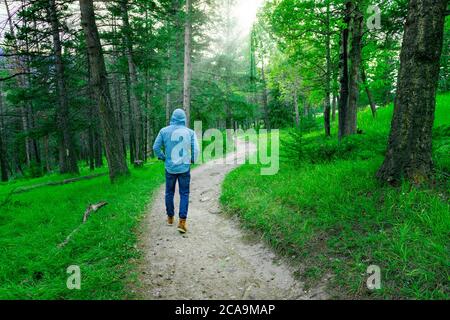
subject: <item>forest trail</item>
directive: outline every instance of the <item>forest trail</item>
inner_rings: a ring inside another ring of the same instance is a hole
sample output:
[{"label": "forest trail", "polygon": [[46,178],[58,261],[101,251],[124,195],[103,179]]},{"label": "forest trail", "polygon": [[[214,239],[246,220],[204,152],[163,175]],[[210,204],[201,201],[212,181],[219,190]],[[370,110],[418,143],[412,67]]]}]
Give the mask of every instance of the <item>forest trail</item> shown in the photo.
[{"label": "forest trail", "polygon": [[[150,212],[145,221],[140,245],[145,257],[139,268],[139,288],[137,288],[139,298],[152,300],[215,299],[247,300],[322,299],[328,298],[321,286],[305,293],[302,283],[293,276],[294,269],[285,261],[276,256],[264,243],[256,238],[254,234],[240,228],[238,219],[220,215],[219,197],[223,180],[226,174],[239,165],[218,164],[215,160],[194,169],[192,173],[192,178],[188,233],[183,236],[178,233],[175,226],[169,227],[166,223],[163,186],[156,194]],[[256,146],[247,145],[247,152],[256,152]],[[246,152],[240,152],[237,156],[242,159]],[[176,195],[176,209],[180,198]]]}]

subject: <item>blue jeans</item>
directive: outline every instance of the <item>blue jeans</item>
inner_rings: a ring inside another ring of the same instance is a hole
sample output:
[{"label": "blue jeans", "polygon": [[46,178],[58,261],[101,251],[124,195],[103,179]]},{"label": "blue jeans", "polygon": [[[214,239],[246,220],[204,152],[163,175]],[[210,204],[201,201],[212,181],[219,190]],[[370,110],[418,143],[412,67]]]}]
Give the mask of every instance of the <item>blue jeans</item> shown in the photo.
[{"label": "blue jeans", "polygon": [[172,174],[166,171],[166,194],[165,198],[167,214],[170,218],[175,216],[174,205],[174,199],[175,189],[177,181],[179,185],[180,201],[180,206],[179,215],[180,219],[187,219],[188,214],[191,176],[190,171],[180,174]]}]

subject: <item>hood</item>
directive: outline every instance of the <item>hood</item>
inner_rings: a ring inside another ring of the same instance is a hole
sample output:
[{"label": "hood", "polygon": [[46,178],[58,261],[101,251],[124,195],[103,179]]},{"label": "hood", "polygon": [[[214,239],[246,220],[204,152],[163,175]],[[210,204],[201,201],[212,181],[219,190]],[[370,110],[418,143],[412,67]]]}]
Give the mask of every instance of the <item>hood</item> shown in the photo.
[{"label": "hood", "polygon": [[186,114],[184,110],[180,109],[176,109],[173,113],[170,124],[173,125],[181,125],[186,126]]}]

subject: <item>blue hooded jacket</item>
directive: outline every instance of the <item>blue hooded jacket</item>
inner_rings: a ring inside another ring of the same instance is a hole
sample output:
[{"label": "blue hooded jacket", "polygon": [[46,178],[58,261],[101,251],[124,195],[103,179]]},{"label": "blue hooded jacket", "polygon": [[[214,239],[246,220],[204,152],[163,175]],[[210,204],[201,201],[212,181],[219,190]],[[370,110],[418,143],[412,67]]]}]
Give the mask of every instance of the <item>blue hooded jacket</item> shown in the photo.
[{"label": "blue hooded jacket", "polygon": [[197,160],[199,149],[197,138],[194,131],[186,127],[186,115],[184,111],[180,109],[176,109],[173,113],[170,124],[170,126],[162,129],[159,133],[154,144],[153,149],[155,154],[160,160],[165,161],[165,167],[167,171],[172,174],[180,174],[188,172],[192,163],[193,163]]}]

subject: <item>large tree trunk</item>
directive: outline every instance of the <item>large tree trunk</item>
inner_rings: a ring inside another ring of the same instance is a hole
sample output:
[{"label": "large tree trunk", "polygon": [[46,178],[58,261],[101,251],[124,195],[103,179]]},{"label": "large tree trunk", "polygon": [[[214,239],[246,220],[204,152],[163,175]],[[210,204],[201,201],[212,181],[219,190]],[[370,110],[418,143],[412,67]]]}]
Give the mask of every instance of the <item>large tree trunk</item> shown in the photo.
[{"label": "large tree trunk", "polygon": [[124,156],[124,147],[121,140],[121,135],[114,109],[112,104],[104,59],[94,13],[93,0],[79,0],[81,15],[81,22],[85,33],[88,50],[91,74],[92,86],[97,98],[99,114],[103,131],[103,136],[109,168],[109,174],[112,182],[118,177],[129,173]]},{"label": "large tree trunk", "polygon": [[339,111],[339,140],[346,136],[349,131],[347,127],[348,125],[348,121],[347,117],[348,113],[349,91],[348,54],[349,30],[351,7],[351,2],[346,2],[346,11],[344,19],[345,27],[342,31],[341,38],[340,58],[339,65],[340,76],[339,79],[340,84],[339,101],[338,107]]},{"label": "large tree trunk", "polygon": [[416,183],[421,183],[431,178],[433,172],[432,151],[432,128],[433,128],[440,60],[443,43],[444,18],[448,0],[410,0],[400,59],[400,66],[394,112],[386,159],[377,174],[378,179],[396,185],[404,178]]},{"label": "large tree trunk", "polygon": [[368,85],[365,70],[364,68],[361,68],[361,79],[365,88],[366,93],[369,103],[372,113],[372,114],[375,119],[377,112],[377,111],[375,103],[371,92]]},{"label": "large tree trunk", "polygon": [[185,38],[184,61],[184,78],[183,103],[183,107],[186,113],[187,119],[186,125],[189,127],[190,125],[191,91],[191,87],[192,67],[191,55],[192,29],[192,19],[191,15],[192,11],[192,0],[186,0],[186,10],[185,33]]},{"label": "large tree trunk", "polygon": [[64,67],[62,55],[62,49],[60,37],[60,29],[57,14],[57,8],[55,0],[49,0],[48,15],[51,23],[54,51],[56,78],[56,83],[58,98],[57,119],[57,123],[60,153],[60,173],[79,173],[76,155],[69,122],[69,108],[67,98],[66,85],[64,72]]},{"label": "large tree trunk", "polygon": [[141,109],[139,105],[139,99],[137,93],[138,80],[137,75],[136,66],[134,62],[131,32],[131,28],[129,23],[128,10],[128,0],[121,0],[121,9],[125,44],[130,84],[131,103],[132,113],[132,118],[134,125],[134,140],[135,160],[141,161],[144,159],[143,144],[143,137],[142,128],[143,126]]},{"label": "large tree trunk", "polygon": [[352,8],[353,13],[352,16],[351,48],[349,59],[350,57],[349,76],[349,91],[348,104],[346,118],[346,122],[344,136],[356,134],[357,130],[357,112],[359,97],[359,84],[361,61],[363,25],[363,16],[358,6],[353,3]]},{"label": "large tree trunk", "polygon": [[328,2],[327,6],[326,17],[326,26],[327,28],[325,37],[326,55],[326,59],[325,92],[325,99],[324,116],[324,120],[325,134],[327,137],[331,136],[331,125],[330,121],[331,115],[331,75],[332,69],[331,62],[332,64],[331,57],[331,41],[330,18],[330,5]]}]

